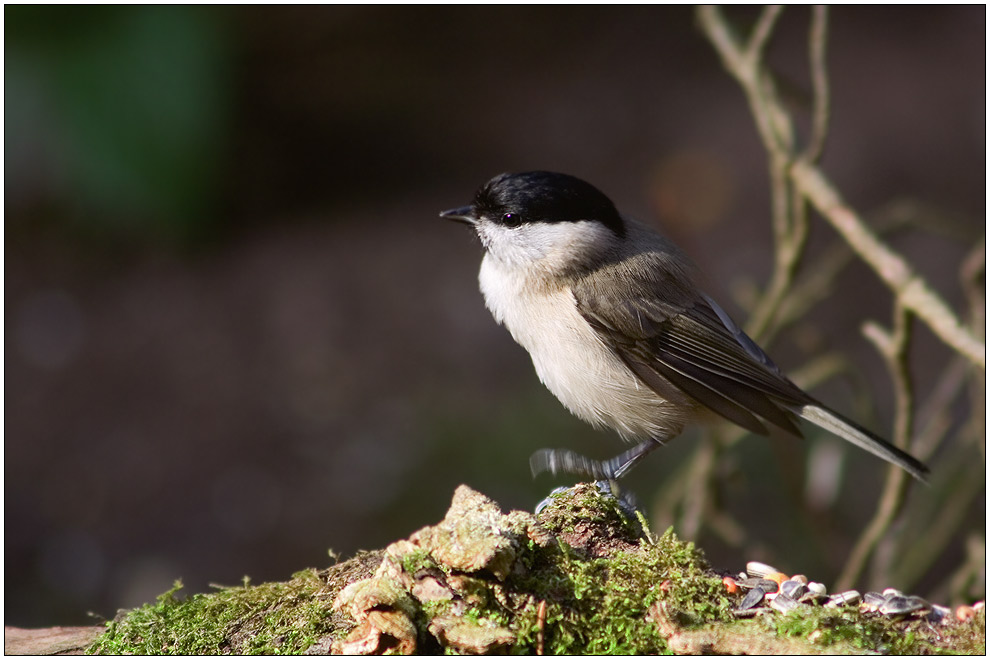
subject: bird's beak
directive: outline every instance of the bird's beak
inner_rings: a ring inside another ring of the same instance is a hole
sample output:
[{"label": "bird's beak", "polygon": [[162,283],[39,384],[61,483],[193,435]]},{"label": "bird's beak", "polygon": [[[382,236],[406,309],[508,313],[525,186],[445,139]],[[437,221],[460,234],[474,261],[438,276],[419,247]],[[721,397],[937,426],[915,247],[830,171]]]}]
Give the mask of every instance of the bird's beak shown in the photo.
[{"label": "bird's beak", "polygon": [[477,223],[478,219],[472,206],[465,206],[441,212],[439,217],[467,224],[474,226]]}]

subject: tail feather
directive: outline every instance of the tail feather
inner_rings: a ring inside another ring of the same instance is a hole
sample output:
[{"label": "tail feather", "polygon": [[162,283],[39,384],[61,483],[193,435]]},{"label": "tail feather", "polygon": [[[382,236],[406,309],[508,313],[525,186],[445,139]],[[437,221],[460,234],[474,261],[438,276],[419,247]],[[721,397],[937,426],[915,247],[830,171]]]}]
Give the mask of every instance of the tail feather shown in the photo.
[{"label": "tail feather", "polygon": [[925,482],[929,469],[925,465],[909,454],[899,449],[888,442],[836,413],[818,404],[808,404],[795,411],[799,416],[881,458],[902,468],[919,481]]}]

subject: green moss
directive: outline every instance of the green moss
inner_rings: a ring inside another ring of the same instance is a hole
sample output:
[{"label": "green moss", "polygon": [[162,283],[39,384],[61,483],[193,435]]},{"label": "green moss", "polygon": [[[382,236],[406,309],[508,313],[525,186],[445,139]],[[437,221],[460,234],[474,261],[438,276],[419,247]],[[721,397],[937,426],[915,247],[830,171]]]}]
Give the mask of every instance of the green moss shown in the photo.
[{"label": "green moss", "polygon": [[775,613],[736,622],[722,630],[722,634],[739,636],[732,642],[737,646],[748,636],[755,644],[767,639],[794,641],[791,646],[779,645],[775,648],[781,653],[794,654],[822,653],[829,654],[850,653],[854,654],[875,653],[890,655],[923,655],[953,653],[985,654],[985,617],[966,624],[960,624],[950,621],[947,625],[933,626],[920,619],[899,620],[874,613],[862,613],[856,605],[838,609],[815,607],[806,607],[784,614]]},{"label": "green moss", "polygon": [[896,621],[877,615],[870,616],[860,613],[858,606],[848,606],[840,609],[822,608],[802,608],[784,615],[777,615],[762,622],[765,629],[781,636],[806,638],[817,646],[824,647],[847,643],[853,647],[864,650],[884,650],[890,654],[917,653],[920,649],[915,649],[913,635],[900,629]]},{"label": "green moss", "polygon": [[[729,619],[729,604],[720,580],[707,574],[708,568],[701,553],[690,543],[681,542],[671,530],[652,542],[638,536],[643,528],[637,520],[628,520],[611,500],[591,488],[576,493],[574,498],[561,497],[541,513],[540,519],[558,538],[558,542],[543,548],[531,542],[522,556],[523,571],[514,571],[484,604],[471,609],[468,616],[510,628],[517,636],[511,652],[531,654],[538,648],[541,626],[539,613],[540,603],[545,603],[542,621],[543,652],[549,654],[637,654],[666,652],[666,643],[646,616],[651,606],[663,598],[681,613],[688,625]],[[574,548],[560,538],[596,538],[594,547]],[[588,557],[589,552],[608,549],[608,556]]]},{"label": "green moss", "polygon": [[154,603],[123,613],[107,625],[107,630],[87,651],[92,654],[186,655],[231,653],[238,654],[274,654],[301,653],[326,635],[342,635],[347,623],[331,609],[333,598],[341,586],[358,575],[366,577],[380,561],[381,553],[363,553],[322,573],[312,569],[297,572],[288,582],[274,582],[251,586],[246,578],[243,586],[222,588],[213,593],[193,595],[183,600],[176,595],[183,585],[178,581]]},{"label": "green moss", "polygon": [[551,502],[539,513],[540,522],[556,535],[565,537],[580,531],[579,527],[590,526],[603,533],[605,538],[636,539],[645,534],[644,519],[640,516],[636,518],[630,518],[620,509],[616,499],[602,494],[594,484],[579,484],[549,497]]},{"label": "green moss", "polygon": [[[516,567],[504,581],[447,572],[450,583],[462,601],[458,612],[456,601],[424,603],[425,621],[457,613],[470,623],[508,628],[516,637],[509,653],[533,654],[540,646],[545,654],[637,654],[666,652],[666,643],[647,616],[651,606],[662,598],[678,611],[683,625],[697,625],[730,619],[729,604],[720,579],[710,575],[704,558],[693,544],[681,542],[671,530],[653,541],[646,538],[640,521],[626,517],[611,498],[602,496],[593,486],[575,488],[556,498],[538,517],[556,541],[542,545],[530,539],[520,551]],[[408,571],[423,564],[424,557],[414,556],[402,561]]]},{"label": "green moss", "polygon": [[402,567],[404,572],[411,576],[415,576],[418,573],[423,570],[437,569],[438,568],[436,563],[427,551],[421,549],[417,549],[402,556]]},{"label": "green moss", "polygon": [[197,594],[183,600],[175,595],[183,586],[177,581],[174,588],[158,598],[156,603],[139,608],[108,624],[108,630],[91,648],[91,653],[184,654],[216,654],[220,653],[267,654],[299,652],[309,647],[322,635],[329,632],[330,603],[311,597],[325,584],[314,570],[297,574],[290,582],[228,588],[209,594]]},{"label": "green moss", "polygon": [[636,550],[618,552],[612,557],[583,561],[569,553],[562,553],[560,567],[572,587],[572,595],[554,603],[564,610],[569,610],[578,616],[560,616],[560,632],[551,629],[551,647],[559,653],[656,653],[665,651],[666,643],[657,633],[656,626],[645,619],[650,606],[662,598],[696,624],[728,618],[728,604],[719,581],[705,576],[703,561],[690,544],[682,544],[669,530],[656,545],[644,543]]},{"label": "green moss", "polygon": [[[426,550],[415,547],[401,557],[401,569],[407,576],[393,581],[403,597],[401,609],[415,625],[417,652],[434,654],[470,650],[461,623],[486,631],[511,632],[515,639],[507,647],[501,637],[483,649],[518,654],[653,654],[670,652],[775,653],[783,654],[884,652],[894,654],[983,653],[985,649],[985,612],[980,611],[971,622],[932,626],[918,619],[900,621],[850,608],[805,607],[785,615],[771,612],[750,619],[736,620],[720,577],[713,573],[695,544],[679,540],[670,528],[658,538],[651,538],[641,522],[628,519],[610,498],[602,497],[594,487],[580,487],[559,498],[540,515],[540,525],[513,537],[515,562],[504,581],[485,570],[467,574],[440,563]],[[345,585],[370,576],[381,562],[383,552],[365,553],[325,571],[304,570],[285,582],[224,588],[179,599],[180,583],[150,604],[118,616],[89,651],[102,654],[280,654],[329,649],[330,640],[343,638],[355,623],[331,608],[335,597]],[[421,603],[404,590],[426,576],[437,579],[451,593]],[[451,637],[435,634],[437,622],[450,626]],[[677,634],[668,641],[658,631],[673,628]],[[653,621],[662,610],[663,627]]]},{"label": "green moss", "polygon": [[937,652],[944,653],[950,649],[955,653],[986,656],[986,609],[982,608],[976,615],[972,621],[966,624],[953,626],[942,631],[938,638],[940,645]]}]

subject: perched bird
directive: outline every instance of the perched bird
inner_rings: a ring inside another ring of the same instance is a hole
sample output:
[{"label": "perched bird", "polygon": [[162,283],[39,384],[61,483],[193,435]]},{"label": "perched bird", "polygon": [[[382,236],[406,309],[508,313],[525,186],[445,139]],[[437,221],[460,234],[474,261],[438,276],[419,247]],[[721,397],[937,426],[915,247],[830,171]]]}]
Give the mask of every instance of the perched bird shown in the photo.
[{"label": "perched bird", "polygon": [[534,471],[562,471],[615,481],[657,447],[681,433],[686,425],[723,417],[754,433],[768,435],[767,423],[799,437],[798,417],[809,421],[924,480],[928,468],[912,456],[818,402],[788,379],[763,351],[712,299],[698,288],[693,266],[672,242],[619,212],[610,199],[592,185],[570,175],[538,171],[496,175],[477,191],[470,205],[442,212],[441,217],[470,224],[486,248],[479,274],[480,287],[489,311],[529,353],[541,382],[576,416],[596,426],[613,428],[625,439],[639,444],[611,460],[595,461],[566,450],[540,450],[530,459]]}]

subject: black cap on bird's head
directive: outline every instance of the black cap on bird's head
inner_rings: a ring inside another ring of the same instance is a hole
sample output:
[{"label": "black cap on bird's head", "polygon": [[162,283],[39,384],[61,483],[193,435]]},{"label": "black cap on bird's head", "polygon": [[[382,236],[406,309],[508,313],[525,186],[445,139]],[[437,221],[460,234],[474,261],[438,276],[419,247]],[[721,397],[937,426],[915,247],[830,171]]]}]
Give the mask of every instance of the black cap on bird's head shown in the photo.
[{"label": "black cap on bird's head", "polygon": [[570,175],[544,171],[532,171],[520,173],[505,173],[492,178],[477,191],[470,206],[443,212],[442,217],[473,223],[481,217],[509,226],[517,226],[528,223],[552,223],[588,220],[598,221],[619,236],[625,236],[625,225],[611,200],[591,184]]}]

